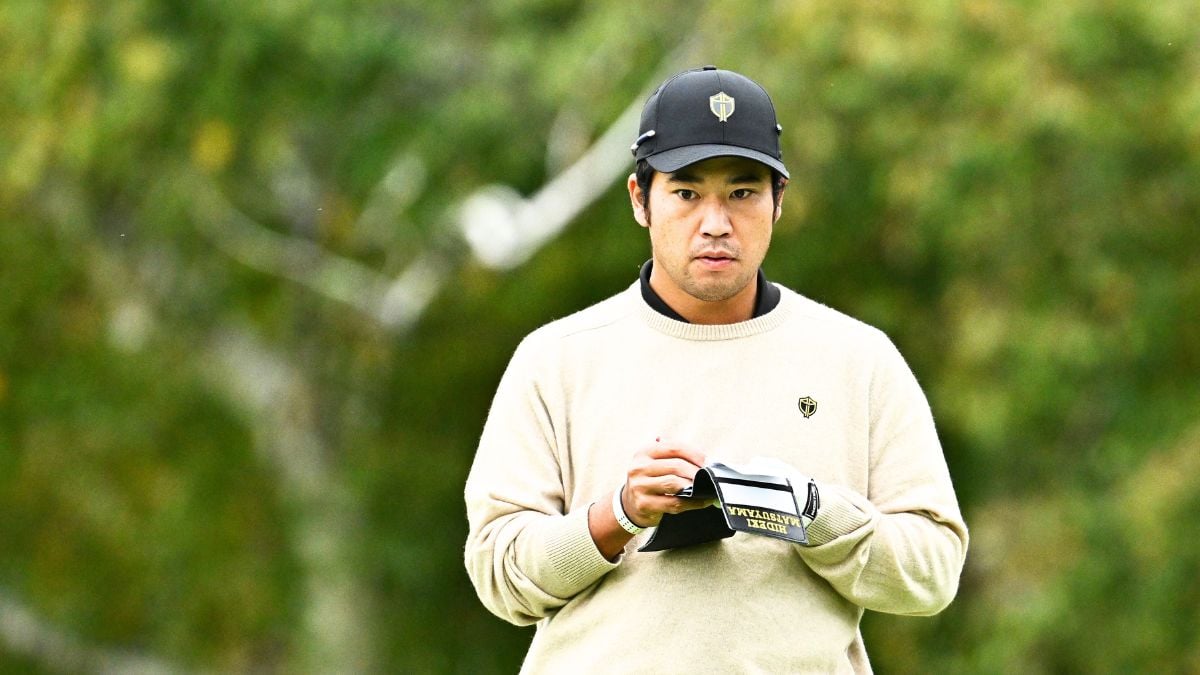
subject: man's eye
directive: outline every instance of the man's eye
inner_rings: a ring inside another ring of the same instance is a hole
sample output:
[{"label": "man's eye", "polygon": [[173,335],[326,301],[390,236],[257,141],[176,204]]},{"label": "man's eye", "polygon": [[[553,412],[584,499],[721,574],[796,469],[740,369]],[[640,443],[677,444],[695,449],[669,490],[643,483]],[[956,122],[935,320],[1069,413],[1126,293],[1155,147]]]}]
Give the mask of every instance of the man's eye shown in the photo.
[{"label": "man's eye", "polygon": [[746,188],[742,188],[732,191],[731,196],[735,199],[744,199],[748,198],[753,194],[753,190]]},{"label": "man's eye", "polygon": [[681,189],[676,191],[676,193],[682,200],[689,201],[696,198],[697,194],[693,191],[689,189]]}]

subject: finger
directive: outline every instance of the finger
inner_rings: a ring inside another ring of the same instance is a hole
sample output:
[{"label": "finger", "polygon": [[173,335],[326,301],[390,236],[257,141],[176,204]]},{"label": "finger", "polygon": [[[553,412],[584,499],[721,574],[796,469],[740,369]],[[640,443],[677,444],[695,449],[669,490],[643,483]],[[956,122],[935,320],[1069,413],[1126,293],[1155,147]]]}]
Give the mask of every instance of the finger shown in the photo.
[{"label": "finger", "polygon": [[635,497],[641,495],[649,497],[665,495],[674,495],[693,483],[691,479],[672,474],[657,476],[633,476],[627,483],[629,489]]},{"label": "finger", "polygon": [[664,515],[678,513],[682,507],[677,498],[658,496],[649,497],[645,496],[634,501],[627,515],[636,522],[645,526],[657,526]]},{"label": "finger", "polygon": [[675,475],[690,481],[694,480],[695,475],[700,467],[684,459],[673,457],[662,459],[651,459],[634,467],[629,473],[631,478],[638,476],[654,477]]},{"label": "finger", "polygon": [[624,495],[624,502],[628,509],[627,513],[639,523],[657,523],[664,513],[677,513],[695,507],[685,504],[686,500],[673,495],[687,482],[673,476],[656,479],[642,479],[627,486]]},{"label": "finger", "polygon": [[664,458],[675,457],[686,460],[698,467],[704,466],[706,462],[705,454],[691,445],[677,440],[660,437],[653,446],[647,449],[647,454],[653,458]]}]

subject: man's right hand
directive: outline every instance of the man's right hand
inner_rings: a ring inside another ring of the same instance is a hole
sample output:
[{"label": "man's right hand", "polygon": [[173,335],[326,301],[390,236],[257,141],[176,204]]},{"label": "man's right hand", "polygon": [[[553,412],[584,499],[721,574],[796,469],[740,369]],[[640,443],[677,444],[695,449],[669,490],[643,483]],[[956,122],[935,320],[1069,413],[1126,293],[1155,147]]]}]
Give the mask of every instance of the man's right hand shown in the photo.
[{"label": "man's right hand", "polygon": [[689,499],[673,496],[691,485],[698,470],[703,467],[706,461],[704,454],[688,445],[667,439],[657,439],[654,444],[640,450],[634,455],[621,498],[621,503],[628,518],[636,525],[642,527],[658,526],[664,514],[673,514],[709,506],[707,501]]},{"label": "man's right hand", "polygon": [[[621,505],[627,517],[637,526],[649,527],[658,525],[663,515],[706,507],[710,502],[672,496],[692,483],[697,472],[707,461],[702,453],[684,444],[660,438],[634,455],[624,486],[619,486]],[[606,559],[614,561],[633,536],[619,526],[612,509],[613,501],[610,493],[591,505],[588,514],[589,531],[598,549]]]}]

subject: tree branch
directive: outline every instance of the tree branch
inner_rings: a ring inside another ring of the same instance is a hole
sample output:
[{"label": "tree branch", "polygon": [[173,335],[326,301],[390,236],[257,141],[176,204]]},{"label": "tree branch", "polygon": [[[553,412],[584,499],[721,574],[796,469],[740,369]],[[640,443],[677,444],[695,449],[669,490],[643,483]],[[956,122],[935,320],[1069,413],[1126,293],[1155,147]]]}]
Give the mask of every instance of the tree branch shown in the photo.
[{"label": "tree branch", "polygon": [[284,499],[295,506],[292,540],[305,578],[304,627],[300,641],[300,672],[370,672],[372,640],[365,614],[368,598],[354,572],[354,540],[361,525],[355,499],[329,467],[328,452],[315,429],[313,401],[316,395],[300,373],[288,361],[243,331],[229,331],[218,336],[209,347],[210,361],[224,367],[216,369],[214,383],[247,413],[247,421],[254,434],[256,448],[277,470]]},{"label": "tree branch", "polygon": [[311,241],[278,233],[260,225],[229,202],[211,181],[192,172],[189,176],[196,206],[195,217],[201,233],[217,248],[230,257],[256,270],[293,281],[323,296],[348,306],[390,330],[402,332],[418,319],[443,282],[447,271],[444,266],[436,264],[434,255],[428,252],[419,255],[400,276],[391,279],[356,261],[330,253]]}]

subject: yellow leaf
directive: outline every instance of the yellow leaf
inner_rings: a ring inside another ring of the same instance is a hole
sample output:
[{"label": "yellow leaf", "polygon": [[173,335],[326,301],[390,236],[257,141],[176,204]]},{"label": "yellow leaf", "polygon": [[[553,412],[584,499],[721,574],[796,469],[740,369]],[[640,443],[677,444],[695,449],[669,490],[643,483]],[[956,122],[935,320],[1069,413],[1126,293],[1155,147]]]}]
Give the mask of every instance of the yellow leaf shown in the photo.
[{"label": "yellow leaf", "polygon": [[152,38],[140,37],[126,42],[121,46],[119,54],[120,64],[124,75],[132,81],[142,83],[152,83],[161,80],[166,73],[170,64],[171,51],[169,45],[163,40]]},{"label": "yellow leaf", "polygon": [[192,146],[192,158],[195,165],[208,172],[217,172],[227,166],[233,155],[235,148],[234,134],[229,125],[220,120],[208,120],[198,129],[193,139]]}]

